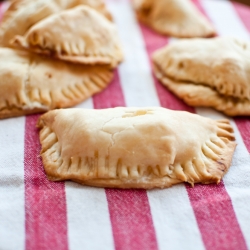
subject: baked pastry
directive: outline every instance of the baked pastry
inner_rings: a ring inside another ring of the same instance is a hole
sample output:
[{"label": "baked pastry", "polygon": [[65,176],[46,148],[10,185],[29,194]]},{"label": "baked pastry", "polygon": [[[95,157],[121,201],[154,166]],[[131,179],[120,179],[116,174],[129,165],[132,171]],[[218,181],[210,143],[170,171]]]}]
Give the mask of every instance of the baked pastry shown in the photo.
[{"label": "baked pastry", "polygon": [[36,23],[52,14],[57,13],[63,10],[67,9],[83,4],[91,7],[95,9],[106,17],[111,20],[112,19],[111,15],[107,10],[103,1],[104,0],[15,0],[10,2],[10,6],[4,14],[0,27],[0,45],[4,47],[10,46],[9,42],[13,39],[15,35],[24,35],[29,28]]},{"label": "baked pastry", "polygon": [[221,120],[217,121],[194,114],[182,111],[175,111],[162,108],[120,108],[96,110],[82,109],[64,109],[50,111],[40,117],[37,125],[40,129],[41,154],[46,174],[50,180],[56,181],[65,180],[72,180],[82,184],[100,187],[131,188],[146,188],[144,189],[170,187],[171,185],[183,182],[196,183],[219,183],[222,177],[227,171],[230,165],[233,153],[236,145],[232,128],[228,120]]},{"label": "baked pastry", "polygon": [[39,57],[28,53],[24,51],[18,51],[7,48],[0,48],[0,109],[0,118],[4,118],[24,115],[34,113],[47,111],[56,108],[69,107],[78,104],[94,94],[104,89],[112,79],[113,73],[110,69],[104,66],[91,66],[75,65],[51,59]]},{"label": "baked pastry", "polygon": [[81,5],[72,9],[60,12],[61,13],[52,15],[34,25],[25,35],[24,37],[16,36],[14,40],[14,44],[28,50],[38,53],[55,57],[64,60],[76,63],[91,64],[109,64],[114,67],[122,60],[123,56],[115,25],[101,15],[93,9],[83,5]]},{"label": "baked pastry", "polygon": [[134,7],[138,18],[141,22],[149,26],[156,31],[161,34],[176,37],[207,37],[214,36],[216,32],[206,18],[199,12],[194,4],[189,0],[133,0]]},{"label": "baked pastry", "polygon": [[178,41],[171,44],[157,51],[153,55],[153,61],[155,76],[170,90],[189,105],[194,106],[212,107],[230,116],[250,115],[250,44],[233,38],[223,37],[209,39],[193,39]]}]

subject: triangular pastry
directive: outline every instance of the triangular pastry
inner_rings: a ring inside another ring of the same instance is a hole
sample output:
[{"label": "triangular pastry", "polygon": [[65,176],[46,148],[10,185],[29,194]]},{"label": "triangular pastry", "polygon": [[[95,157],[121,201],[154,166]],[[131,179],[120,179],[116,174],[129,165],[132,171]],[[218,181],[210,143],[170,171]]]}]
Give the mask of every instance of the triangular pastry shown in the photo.
[{"label": "triangular pastry", "polygon": [[233,38],[223,37],[209,39],[190,39],[175,42],[155,52],[153,56],[153,64],[156,77],[173,92],[179,97],[192,106],[197,106],[212,107],[231,116],[250,115],[250,44]]},{"label": "triangular pastry", "polygon": [[97,110],[79,109],[64,109],[50,111],[40,117],[37,125],[40,129],[41,154],[46,174],[50,180],[56,181],[65,180],[72,180],[87,185],[102,187],[129,188],[160,188],[169,187],[180,182],[199,183],[218,183],[229,168],[234,150],[236,145],[232,127],[228,120],[214,120],[183,111],[175,111],[157,107],[147,108],[119,108]]},{"label": "triangular pastry", "polygon": [[0,118],[4,118],[24,115],[38,112],[42,112],[57,108],[69,107],[78,104],[94,94],[104,89],[110,82],[113,76],[113,73],[108,67],[75,65],[55,60],[35,56],[23,51],[17,51],[6,48],[0,48],[0,56],[1,60],[0,67]]},{"label": "triangular pastry", "polygon": [[52,15],[36,24],[26,33],[24,37],[16,36],[14,43],[17,45],[34,52],[55,57],[63,60],[86,64],[109,64],[114,67],[122,60],[123,56],[116,28],[114,24],[92,9],[84,5]]},{"label": "triangular pastry", "polygon": [[7,10],[4,14],[0,27],[0,46],[10,46],[9,42],[13,39],[15,35],[24,35],[30,27],[36,23],[52,14],[57,13],[63,10],[71,8],[81,4],[89,6],[95,9],[100,13],[107,17],[108,19],[112,19],[110,14],[107,10],[103,1],[104,0],[17,0],[13,0]]},{"label": "triangular pastry", "polygon": [[152,28],[156,31],[164,35],[168,35],[176,37],[209,37],[215,35],[215,30],[204,16],[199,12],[194,4],[189,0],[133,0],[134,6],[137,16],[139,20]]},{"label": "triangular pastry", "polygon": [[216,32],[212,26],[205,17],[201,14],[193,3],[189,0],[133,0],[134,5],[137,16],[139,20],[152,28],[156,31],[162,34],[177,37],[207,37],[214,36]]}]

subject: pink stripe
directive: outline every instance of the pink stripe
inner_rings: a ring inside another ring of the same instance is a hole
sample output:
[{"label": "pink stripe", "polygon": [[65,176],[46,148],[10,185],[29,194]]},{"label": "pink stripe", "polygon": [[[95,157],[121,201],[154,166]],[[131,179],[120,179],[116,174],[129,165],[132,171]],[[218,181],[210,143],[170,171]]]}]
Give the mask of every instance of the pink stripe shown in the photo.
[{"label": "pink stripe", "polygon": [[4,6],[2,5],[5,3],[0,3],[0,23],[2,21],[3,15],[4,14],[3,9]]},{"label": "pink stripe", "polygon": [[[235,121],[241,134],[241,135],[246,147],[247,147],[248,152],[250,152],[250,120],[246,118],[236,118]],[[237,3],[232,3],[235,10],[238,15],[242,21],[242,22],[250,33],[250,8],[247,6]]]},{"label": "pink stripe", "polygon": [[144,190],[121,190],[107,189],[106,192],[109,205],[110,216],[112,224],[115,243],[116,249],[123,250],[139,250],[143,249],[146,250],[157,249],[157,244],[155,235],[155,231],[153,225],[147,194]]},{"label": "pink stripe", "polygon": [[[152,71],[153,76],[156,90],[162,107],[166,107],[170,109],[179,110],[186,110],[190,112],[194,112],[194,109],[186,105],[182,100],[178,98],[173,94],[156,79]],[[142,24],[140,24],[141,31],[145,41],[146,45],[146,49],[150,60],[151,68],[152,70],[152,64],[151,57],[154,51],[168,44],[168,39],[165,37],[157,34],[149,28]]]},{"label": "pink stripe", "polygon": [[36,123],[39,117],[38,115],[34,115],[26,117],[25,132],[24,164],[25,178],[25,213],[26,219],[25,223],[26,233],[26,250],[41,249],[55,249],[68,250],[67,227],[66,200],[64,182],[52,182],[48,180],[45,174],[42,163],[40,156],[39,158],[40,146],[38,132],[36,128]]},{"label": "pink stripe", "polygon": [[[162,107],[168,107],[169,109],[178,110],[186,110],[194,113],[194,109],[188,106],[181,100],[169,91],[157,80],[152,71],[152,74],[154,79],[155,87]],[[151,68],[152,70],[152,64],[151,57],[154,51],[164,46],[168,43],[168,39],[165,37],[157,34],[153,31],[144,25],[140,24],[141,31],[145,40],[146,44],[146,49],[150,60]]]},{"label": "pink stripe", "polygon": [[250,120],[245,118],[236,118],[235,121],[240,132],[243,140],[248,151],[250,154]]},{"label": "pink stripe", "polygon": [[197,221],[204,243],[207,249],[216,249],[220,250],[224,249],[226,250],[233,249],[247,249],[246,243],[238,223],[233,207],[231,200],[228,194],[225,189],[223,182],[217,185],[216,184],[206,185],[206,186],[199,184],[195,185],[195,188],[190,187],[190,185],[186,185],[186,187]]},{"label": "pink stripe", "polygon": [[119,106],[125,106],[125,103],[124,98],[122,94],[122,91],[120,83],[119,75],[117,70],[115,70],[114,75],[114,79],[106,89],[97,95],[96,94],[93,98],[93,101],[95,109],[111,108]]},{"label": "pink stripe", "polygon": [[247,29],[249,32],[250,30],[250,7],[249,7],[245,5],[234,2],[232,2],[232,4],[236,12],[240,18]]},{"label": "pink stripe", "polygon": [[[116,250],[132,250],[151,249],[153,250],[158,249],[154,226],[153,223],[149,204],[147,194],[145,190],[128,190],[106,189],[106,193],[109,209],[115,245]],[[106,108],[118,106],[126,106],[120,83],[118,72],[116,72],[114,80],[106,90],[93,97],[94,107],[99,109],[102,108]]]},{"label": "pink stripe", "polygon": [[[197,185],[193,188],[186,186],[189,198],[194,211],[199,228],[202,235],[203,242],[207,249],[225,249],[225,243],[228,250],[232,246],[236,249],[247,249],[245,241],[237,220],[230,198],[222,181],[219,185]],[[179,110],[185,110],[190,112],[194,112],[194,109],[188,106],[175,96],[171,95],[167,89],[162,87],[160,89],[160,84],[156,78],[154,78],[155,86],[157,90],[161,106],[168,108]],[[149,57],[150,58],[153,51],[167,44],[167,39],[151,31],[146,26],[140,25],[141,29],[146,45],[147,52]]]},{"label": "pink stripe", "polygon": [[207,16],[205,17],[209,20],[211,20],[209,17],[209,15],[208,17],[205,11],[205,10],[200,2],[200,0],[191,0],[200,12],[205,16]]},{"label": "pink stripe", "polygon": [[206,13],[205,9],[204,9],[202,4],[201,4],[200,0],[191,0],[197,8],[210,22],[212,25],[212,20],[211,19]]}]

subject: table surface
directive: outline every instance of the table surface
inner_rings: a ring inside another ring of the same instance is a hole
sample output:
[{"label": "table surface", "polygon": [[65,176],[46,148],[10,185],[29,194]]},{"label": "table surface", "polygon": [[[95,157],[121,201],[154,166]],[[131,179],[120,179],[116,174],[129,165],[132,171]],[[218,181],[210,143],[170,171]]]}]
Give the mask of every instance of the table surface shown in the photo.
[{"label": "table surface", "polygon": [[[88,249],[117,250],[164,249],[250,249],[250,117],[229,119],[235,130],[237,145],[231,167],[219,185],[195,185],[194,189],[187,185],[182,184],[163,190],[120,190],[86,187],[69,181],[56,183],[47,181],[39,154],[40,148],[37,129],[35,125],[39,115],[0,120],[0,249]],[[115,72],[115,78],[106,90],[82,103],[77,107],[90,108],[103,108],[119,106],[160,106],[177,110],[185,110],[213,118],[225,118],[222,114],[210,109],[199,108],[195,109],[189,107],[173,95],[156,80],[152,74],[150,56],[157,49],[173,41],[171,38],[160,36],[136,21],[134,13],[128,0],[108,0],[107,4],[114,17],[124,49],[125,59]],[[223,0],[193,0],[197,6],[212,22],[220,35],[234,36],[249,41],[250,35],[250,9],[238,4]]]},{"label": "table surface", "polygon": [[250,6],[250,0],[238,0],[234,1],[237,2]]},{"label": "table surface", "polygon": [[234,1],[237,2],[250,6],[250,0],[238,0]]}]

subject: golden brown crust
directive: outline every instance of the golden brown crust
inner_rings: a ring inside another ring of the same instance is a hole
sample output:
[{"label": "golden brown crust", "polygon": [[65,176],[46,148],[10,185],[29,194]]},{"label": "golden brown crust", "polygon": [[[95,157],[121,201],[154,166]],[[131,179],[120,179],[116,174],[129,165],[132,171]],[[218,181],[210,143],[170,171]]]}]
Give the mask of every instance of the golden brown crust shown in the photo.
[{"label": "golden brown crust", "polygon": [[166,77],[161,77],[163,78],[159,78],[162,83],[177,96],[191,106],[202,107],[208,107],[216,109],[224,113],[229,116],[250,116],[250,101],[246,99],[235,98],[233,97],[228,97],[220,94],[212,88],[206,86],[193,84],[184,82],[177,82],[171,79]]},{"label": "golden brown crust", "polygon": [[16,36],[13,42],[16,45],[28,50],[38,53],[58,58],[62,60],[78,63],[89,64],[108,64],[112,67],[116,67],[118,63],[122,61],[123,56],[117,32],[114,24],[109,21],[93,9],[86,6],[78,6],[78,7],[55,14],[43,20],[35,25],[26,33],[24,37]]},{"label": "golden brown crust", "polygon": [[103,187],[130,188],[159,188],[168,187],[180,182],[199,183],[206,183],[219,182],[230,166],[233,153],[236,145],[232,128],[228,120],[220,120],[216,121],[183,111],[173,111],[161,108],[113,108],[115,109],[97,110],[71,109],[67,110],[55,110],[42,115],[38,123],[40,130],[40,140],[42,147],[41,155],[46,173],[49,179],[54,181],[65,180],[73,180],[82,184]]},{"label": "golden brown crust", "polygon": [[4,119],[8,118],[17,117],[21,116],[26,115],[36,114],[45,112],[46,110],[42,108],[34,108],[29,110],[25,110],[25,112],[22,108],[18,108],[12,107],[11,108],[7,108],[2,110],[0,110],[0,119]]},{"label": "golden brown crust", "polygon": [[34,24],[44,18],[50,15],[59,11],[59,9],[55,2],[50,0],[40,0],[36,1],[28,0],[18,0],[12,2],[7,10],[3,15],[3,19],[0,26],[0,45],[6,47],[10,46],[10,40],[14,38],[14,36],[19,34],[23,34]]},{"label": "golden brown crust", "polygon": [[101,0],[35,0],[14,0],[16,1],[11,1],[10,6],[4,14],[0,27],[0,46],[10,47],[10,42],[14,37],[16,35],[24,35],[31,26],[50,15],[54,14],[66,9],[72,8],[81,4],[89,6],[95,9],[110,20],[113,20],[111,15],[106,8],[105,3]]},{"label": "golden brown crust", "polygon": [[250,45],[232,38],[215,38],[211,39],[195,39],[178,41],[155,52],[153,56],[153,66],[156,77],[175,94],[182,99],[188,104],[192,106],[198,106],[211,107],[223,112],[228,115],[233,116],[250,115],[250,67],[248,62],[250,58]]},{"label": "golden brown crust", "polygon": [[134,6],[138,19],[142,22],[149,26],[160,34],[183,38],[198,37],[210,37],[215,35],[215,30],[203,15],[199,12],[191,1],[187,0],[133,0]]},{"label": "golden brown crust", "polygon": [[0,48],[0,57],[2,62],[0,65],[0,118],[4,118],[46,111],[52,109],[57,108],[70,107],[81,102],[104,89],[110,82],[113,76],[113,71],[104,66],[86,66],[74,65],[56,60],[41,57],[21,51],[17,51],[5,48]]}]

